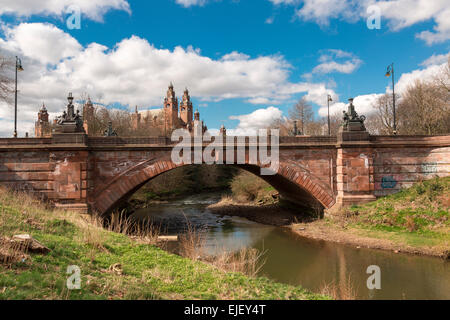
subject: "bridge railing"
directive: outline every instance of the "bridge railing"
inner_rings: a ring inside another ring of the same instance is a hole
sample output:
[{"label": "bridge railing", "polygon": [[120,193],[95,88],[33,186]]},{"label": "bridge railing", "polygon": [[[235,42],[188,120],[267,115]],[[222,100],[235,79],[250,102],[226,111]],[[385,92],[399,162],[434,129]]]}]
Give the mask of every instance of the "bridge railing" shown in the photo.
[{"label": "bridge railing", "polygon": [[406,141],[423,140],[448,140],[450,135],[446,134],[441,134],[443,135],[432,135],[434,136],[426,135],[394,135],[396,136],[390,135],[371,135],[370,138],[371,141],[387,141],[402,140]]},{"label": "bridge railing", "polygon": [[335,136],[283,136],[281,137],[280,138],[280,144],[293,144],[312,143],[336,143],[337,141],[337,137]]},{"label": "bridge railing", "polygon": [[164,137],[88,137],[88,145],[124,145],[131,144],[138,145],[142,144],[153,145],[167,145],[174,144],[170,140],[170,138]]},{"label": "bridge railing", "polygon": [[[93,146],[100,145],[141,145],[145,144],[148,145],[173,145],[178,142],[172,142],[170,138],[166,137],[88,137],[88,144]],[[282,136],[279,140],[280,144],[315,144],[319,143],[333,144],[337,142],[337,136],[297,136],[299,137]],[[230,139],[237,145],[240,142],[250,143],[250,137],[227,136],[226,139],[224,136],[224,143]]]},{"label": "bridge railing", "polygon": [[28,145],[47,144],[51,144],[53,139],[49,138],[0,138],[0,145]]}]

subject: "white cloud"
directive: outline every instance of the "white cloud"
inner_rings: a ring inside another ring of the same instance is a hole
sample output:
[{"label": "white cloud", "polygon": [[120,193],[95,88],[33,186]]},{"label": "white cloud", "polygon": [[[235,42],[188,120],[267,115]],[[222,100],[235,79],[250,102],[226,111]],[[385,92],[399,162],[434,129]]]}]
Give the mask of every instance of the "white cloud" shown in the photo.
[{"label": "white cloud", "polygon": [[185,7],[196,6],[202,6],[208,1],[204,0],[176,0],[176,4],[177,3]]},{"label": "white cloud", "polygon": [[81,45],[76,40],[66,33],[51,24],[33,23],[23,23],[13,29],[5,28],[6,40],[0,39],[0,45],[6,46],[10,49],[16,51],[20,50],[24,56],[35,59],[44,64],[50,63],[54,64],[65,58],[73,57],[79,53],[81,49]]},{"label": "white cloud", "polygon": [[[366,115],[370,114],[374,112],[373,106],[376,101],[382,94],[370,94],[358,96],[354,98],[354,102],[355,108],[359,115]],[[330,105],[330,115],[337,114],[341,115],[343,110],[347,110],[348,103],[338,102]],[[319,116],[326,117],[328,113],[327,107],[323,107],[319,109]]]},{"label": "white cloud", "polygon": [[74,5],[79,7],[83,15],[93,20],[101,21],[104,14],[108,11],[113,9],[118,10],[122,10],[131,13],[128,1],[124,0],[42,0],[37,1],[23,0],[0,0],[0,15],[9,14],[18,16],[45,15],[49,15],[60,16],[64,15],[69,7]]},{"label": "white cloud", "polygon": [[357,6],[357,2],[344,0],[303,0],[303,5],[301,9],[297,10],[296,14],[302,19],[306,21],[312,21],[325,26],[329,25],[330,19],[340,18],[349,21],[356,21],[359,17],[358,12],[352,7]]},{"label": "white cloud", "polygon": [[449,55],[448,53],[446,54],[440,54],[438,55],[434,54],[430,57],[421,63],[420,66],[425,66],[425,67],[433,65],[441,64],[447,62],[448,58],[449,60]]},{"label": "white cloud", "polygon": [[436,24],[433,31],[424,31],[416,35],[419,38],[425,41],[430,45],[434,43],[444,42],[450,38],[450,3],[446,0],[435,0],[431,1],[427,0],[396,0],[394,1],[377,1],[376,5],[380,7],[383,18],[388,19],[390,25],[393,30],[398,30],[432,19]]},{"label": "white cloud", "polygon": [[266,104],[266,105],[271,103],[270,99],[263,97],[257,97],[259,98],[254,98],[247,100],[248,103],[255,104]]},{"label": "white cloud", "polygon": [[[9,56],[20,55],[25,71],[19,74],[19,106],[24,112],[20,113],[21,131],[35,121],[38,108],[44,100],[49,110],[55,114],[62,111],[66,103],[65,97],[70,90],[77,96],[88,92],[93,99],[105,104],[118,103],[124,105],[145,107],[160,106],[168,84],[173,81],[179,95],[186,85],[190,90],[192,96],[206,102],[234,98],[245,99],[252,103],[259,104],[266,102],[282,102],[291,99],[294,94],[304,93],[312,101],[319,101],[318,95],[326,91],[326,85],[321,83],[291,83],[289,78],[292,67],[282,56],[261,56],[253,58],[241,53],[233,52],[217,59],[212,59],[201,54],[199,49],[177,47],[172,50],[156,48],[146,40],[135,36],[121,41],[111,48],[96,43],[92,43],[84,47],[73,37],[52,25],[39,23],[24,23],[17,26],[4,26],[5,38],[0,40],[0,49]],[[0,103],[0,109],[6,110],[0,115],[2,119],[13,120],[10,107]]]},{"label": "white cloud", "polygon": [[[411,85],[417,80],[427,81],[432,79],[446,66],[446,62],[442,63],[442,57],[433,55],[428,59],[424,61],[421,65],[426,65],[426,68],[414,70],[410,72],[402,74],[395,85],[396,93],[401,96],[407,89]],[[371,94],[363,95],[355,97],[354,102],[357,113],[368,115],[374,112],[374,106],[376,99],[384,94],[380,93],[378,94],[375,93]],[[330,105],[330,114],[340,113],[347,108],[348,104],[342,102],[338,102]],[[319,115],[323,116],[327,116],[327,107],[323,107],[319,109]],[[386,93],[392,94],[392,87],[387,86],[385,94]],[[436,64],[432,64],[433,60]],[[448,54],[444,55],[441,56],[448,56]]]},{"label": "white cloud", "polygon": [[266,128],[270,126],[274,121],[282,118],[282,111],[275,107],[272,106],[265,109],[258,109],[253,112],[249,114],[236,116],[230,116],[229,119],[234,120],[239,120],[238,126],[234,129],[230,129],[226,132],[230,135],[253,135],[257,134],[257,130]]},{"label": "white cloud", "polygon": [[[392,31],[396,31],[420,23],[431,20],[435,22],[434,30],[426,30],[415,35],[430,45],[432,44],[446,41],[450,39],[450,4],[448,0],[392,0],[388,1],[368,0],[301,0],[302,5],[300,9],[296,9],[296,15],[301,19],[305,21],[311,21],[323,26],[328,26],[331,19],[337,19],[352,22],[367,18],[367,8],[372,5],[379,6],[382,17],[382,23],[387,22]],[[296,4],[298,1],[282,0],[269,0],[273,3],[278,4]]]},{"label": "white cloud", "polygon": [[297,0],[268,0],[271,2],[275,5],[285,4],[288,5],[294,4],[300,2]]},{"label": "white cloud", "polygon": [[[417,80],[427,81],[430,80],[439,73],[446,64],[447,63],[442,63],[444,64],[430,65],[425,68],[412,71],[411,72],[402,74],[399,79],[395,86],[396,91],[400,94],[406,91],[407,87],[411,85]],[[386,90],[392,90],[391,88]]]},{"label": "white cloud", "polygon": [[265,22],[267,24],[273,24],[274,22],[274,17],[270,17],[266,19]]},{"label": "white cloud", "polygon": [[326,74],[336,72],[342,73],[349,74],[355,71],[362,64],[362,60],[357,57],[351,53],[340,50],[331,49],[326,52],[320,56],[319,61],[322,62],[312,70],[312,74]]}]

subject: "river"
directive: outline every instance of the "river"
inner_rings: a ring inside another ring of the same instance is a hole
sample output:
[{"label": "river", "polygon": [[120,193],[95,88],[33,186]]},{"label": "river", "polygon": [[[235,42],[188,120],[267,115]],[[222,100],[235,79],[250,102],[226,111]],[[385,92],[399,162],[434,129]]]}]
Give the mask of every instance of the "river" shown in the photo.
[{"label": "river", "polygon": [[[217,202],[220,198],[220,194],[199,194],[165,204],[152,205],[150,208],[138,210],[133,216],[139,220],[150,219],[155,225],[161,225],[167,234],[172,235],[181,233],[186,229],[187,219],[195,228],[206,228],[205,252],[212,254],[223,249],[231,251],[246,247],[255,248],[264,252],[265,263],[258,274],[282,283],[302,286],[314,292],[319,292],[324,285],[334,283],[338,284],[342,281],[351,281],[357,299],[450,299],[450,263],[434,257],[417,256],[401,254],[385,251],[360,248],[334,243],[309,239],[298,236],[287,228],[269,226],[250,221],[243,218],[226,216],[222,217],[212,213],[207,209],[208,205]],[[366,271],[370,265],[379,266],[381,271],[381,289],[368,290],[366,282],[369,276]]]}]

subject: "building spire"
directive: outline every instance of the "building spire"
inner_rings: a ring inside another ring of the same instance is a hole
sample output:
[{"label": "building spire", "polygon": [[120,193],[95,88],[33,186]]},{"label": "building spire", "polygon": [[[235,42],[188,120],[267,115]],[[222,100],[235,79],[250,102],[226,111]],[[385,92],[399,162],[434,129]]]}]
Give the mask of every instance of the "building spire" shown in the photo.
[{"label": "building spire", "polygon": [[199,121],[200,121],[200,114],[198,110],[197,108],[194,114],[194,120]]}]

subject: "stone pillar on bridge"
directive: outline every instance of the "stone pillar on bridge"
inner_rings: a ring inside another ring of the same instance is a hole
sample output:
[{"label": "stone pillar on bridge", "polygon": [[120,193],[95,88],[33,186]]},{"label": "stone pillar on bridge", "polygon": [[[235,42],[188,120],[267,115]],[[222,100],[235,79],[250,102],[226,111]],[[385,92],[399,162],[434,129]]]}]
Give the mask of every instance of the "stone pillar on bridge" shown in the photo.
[{"label": "stone pillar on bridge", "polygon": [[52,144],[56,147],[50,152],[49,161],[55,168],[52,175],[54,190],[51,200],[55,202],[55,206],[61,208],[85,213],[89,212],[87,203],[89,184],[89,153],[87,145],[88,141],[83,122],[83,117],[79,116],[79,111],[75,112],[73,102],[72,94],[70,93],[68,97],[68,104],[66,109],[60,117],[58,117],[56,127],[52,135]]},{"label": "stone pillar on bridge", "polygon": [[336,178],[337,184],[337,202],[338,208],[344,206],[376,200],[374,193],[374,182],[373,151],[370,142],[370,136],[364,125],[365,117],[357,115],[353,103],[353,99],[349,99],[348,111],[344,111],[344,121],[338,133]]}]

